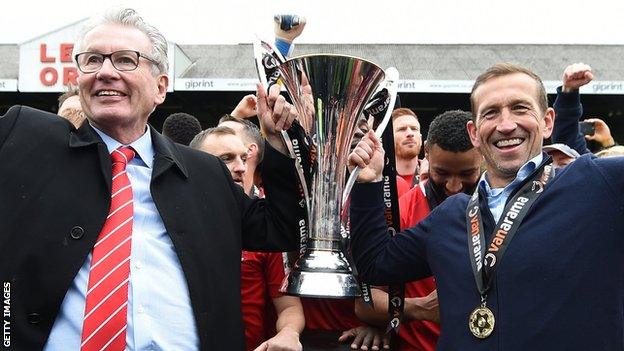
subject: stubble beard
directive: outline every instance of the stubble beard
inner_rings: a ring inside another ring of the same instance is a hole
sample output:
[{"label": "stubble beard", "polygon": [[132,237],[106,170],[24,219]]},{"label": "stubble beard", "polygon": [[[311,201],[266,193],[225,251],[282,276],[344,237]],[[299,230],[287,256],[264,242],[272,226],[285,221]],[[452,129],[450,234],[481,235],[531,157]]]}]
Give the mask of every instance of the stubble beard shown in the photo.
[{"label": "stubble beard", "polygon": [[411,148],[408,148],[401,145],[397,145],[399,146],[395,146],[395,149],[396,157],[400,159],[405,159],[410,160],[418,157],[420,149],[415,147]]}]

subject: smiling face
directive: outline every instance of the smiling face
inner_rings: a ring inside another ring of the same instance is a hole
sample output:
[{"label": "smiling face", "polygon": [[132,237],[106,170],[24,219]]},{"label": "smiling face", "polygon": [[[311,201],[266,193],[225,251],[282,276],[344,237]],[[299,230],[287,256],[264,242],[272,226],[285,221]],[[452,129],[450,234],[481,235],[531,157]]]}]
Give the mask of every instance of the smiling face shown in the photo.
[{"label": "smiling face", "polygon": [[[101,69],[93,73],[85,73],[79,72],[78,83],[84,112],[93,125],[115,139],[123,143],[128,143],[137,139],[144,133],[148,117],[155,108],[164,101],[168,83],[168,78],[166,74],[154,76],[152,72],[153,64],[144,58],[140,58],[137,70],[121,72],[115,69],[111,63],[110,59],[105,59]],[[138,29],[117,24],[104,24],[96,27],[87,33],[82,41],[81,50],[105,54],[120,50],[134,50],[147,55],[152,52],[152,45],[148,37]]]},{"label": "smiling face", "polygon": [[473,144],[485,158],[489,181],[493,187],[501,187],[511,182],[515,177],[518,171],[527,161],[541,153],[543,140],[551,135],[554,118],[554,109],[548,108],[544,111],[539,107],[538,84],[534,79],[524,73],[514,73],[493,78],[482,83],[473,93],[473,99],[476,124],[472,121],[468,122],[468,131]]}]

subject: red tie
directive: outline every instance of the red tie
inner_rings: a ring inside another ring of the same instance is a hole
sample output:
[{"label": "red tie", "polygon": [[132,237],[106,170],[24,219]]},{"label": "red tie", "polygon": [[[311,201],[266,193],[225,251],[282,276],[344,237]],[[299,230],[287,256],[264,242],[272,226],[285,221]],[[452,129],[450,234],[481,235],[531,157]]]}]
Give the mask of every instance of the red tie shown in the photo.
[{"label": "red tie", "polygon": [[126,165],[136,155],[131,147],[121,147],[111,153],[112,165],[112,194],[109,214],[93,248],[86,300],[82,334],[81,351],[124,350],[126,343],[128,288],[130,269],[131,239],[133,220],[133,197],[131,185],[126,172]]}]

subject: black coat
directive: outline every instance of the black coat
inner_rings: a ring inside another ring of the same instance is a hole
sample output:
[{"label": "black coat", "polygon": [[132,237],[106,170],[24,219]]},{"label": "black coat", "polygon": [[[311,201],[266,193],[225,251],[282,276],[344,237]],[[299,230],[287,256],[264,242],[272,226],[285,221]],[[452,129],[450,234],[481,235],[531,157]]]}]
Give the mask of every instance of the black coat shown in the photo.
[{"label": "black coat", "polygon": [[[3,318],[10,323],[11,350],[38,350],[44,346],[68,288],[90,252],[103,225],[110,206],[111,162],[106,146],[94,130],[86,122],[77,130],[55,115],[25,107],[15,106],[0,118],[0,276],[4,289],[10,284],[10,317]],[[297,249],[298,241],[297,221],[304,213],[300,207],[293,161],[268,147],[264,163],[265,187],[268,201],[249,199],[233,181],[227,168],[215,157],[171,142],[152,129],[155,154],[151,186],[152,196],[174,245],[185,275],[202,350],[244,350],[243,327],[240,310],[240,249],[262,251],[283,251]],[[180,287],[162,286],[174,292]],[[170,337],[177,337],[173,329]]]}]

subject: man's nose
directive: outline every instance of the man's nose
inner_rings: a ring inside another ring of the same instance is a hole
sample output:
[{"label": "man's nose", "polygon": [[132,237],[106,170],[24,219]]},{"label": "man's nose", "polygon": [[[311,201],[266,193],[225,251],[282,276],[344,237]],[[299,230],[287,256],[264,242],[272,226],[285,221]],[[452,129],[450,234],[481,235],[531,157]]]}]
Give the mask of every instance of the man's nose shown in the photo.
[{"label": "man's nose", "polygon": [[234,161],[233,172],[239,173],[241,174],[245,173],[246,169],[246,165],[240,158]]},{"label": "man's nose", "polygon": [[118,77],[119,72],[117,70],[113,65],[111,59],[109,58],[105,58],[102,64],[102,66],[96,73],[98,78],[111,78]]},{"label": "man's nose", "polygon": [[449,193],[454,194],[461,192],[463,186],[462,183],[460,179],[456,177],[452,177],[446,181],[446,189]]},{"label": "man's nose", "polygon": [[501,112],[501,117],[498,122],[496,130],[502,133],[507,133],[511,132],[517,128],[517,124],[513,115],[510,110],[505,108]]}]

